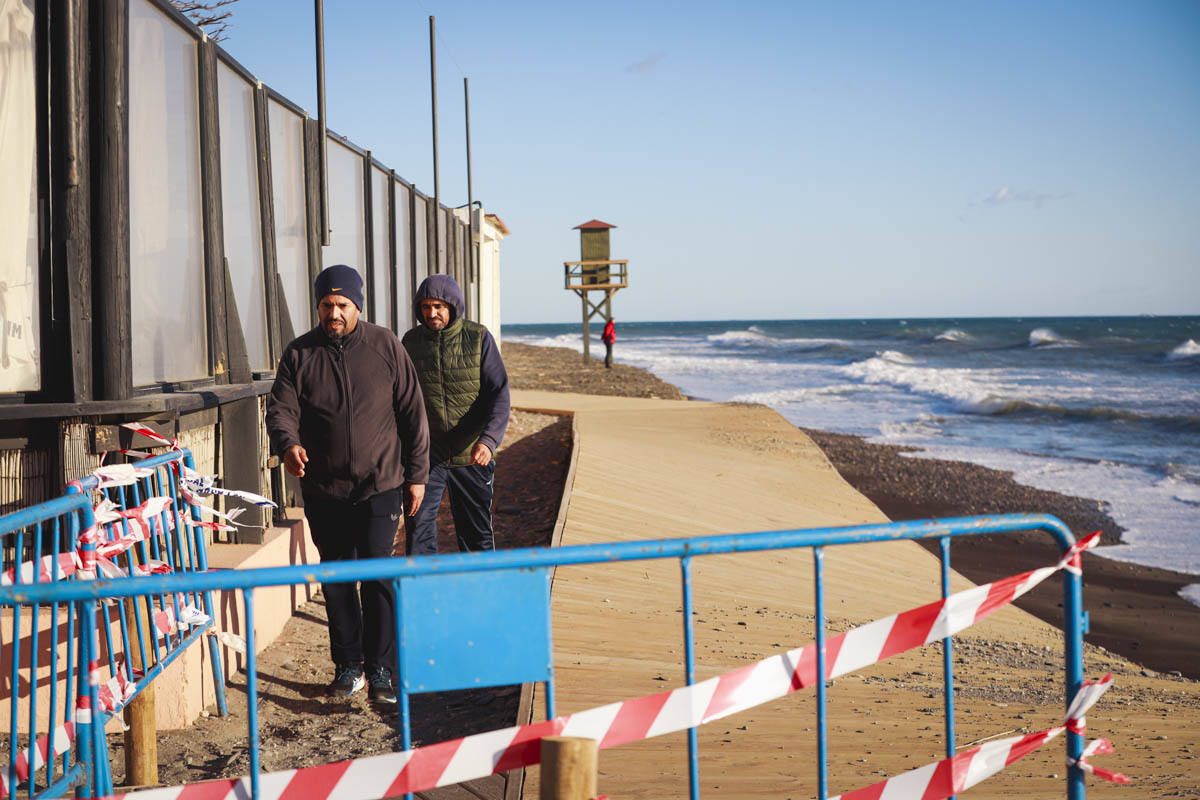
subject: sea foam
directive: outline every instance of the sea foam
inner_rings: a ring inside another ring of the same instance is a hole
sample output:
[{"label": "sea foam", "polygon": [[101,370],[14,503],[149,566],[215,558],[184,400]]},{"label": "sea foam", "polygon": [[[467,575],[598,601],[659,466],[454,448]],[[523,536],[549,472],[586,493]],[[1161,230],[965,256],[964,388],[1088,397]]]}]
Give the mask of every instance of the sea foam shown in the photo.
[{"label": "sea foam", "polygon": [[1176,360],[1196,357],[1200,355],[1200,345],[1195,340],[1189,339],[1172,350],[1166,357],[1170,360]]},{"label": "sea foam", "polygon": [[839,368],[842,373],[870,384],[883,384],[949,402],[955,411],[974,414],[992,414],[1001,413],[1023,399],[1005,395],[998,387],[981,383],[978,379],[985,371],[953,368],[928,368],[899,363],[878,356]]},{"label": "sea foam", "polygon": [[1055,347],[1076,347],[1080,344],[1075,340],[1061,335],[1050,328],[1037,328],[1030,332],[1028,342],[1030,347],[1048,348]]},{"label": "sea foam", "polygon": [[838,347],[851,346],[853,343],[841,339],[827,338],[777,338],[765,334],[759,329],[753,326],[748,330],[727,331],[723,333],[705,336],[707,342],[719,347],[757,348],[769,348],[798,351],[809,351],[829,347]]}]

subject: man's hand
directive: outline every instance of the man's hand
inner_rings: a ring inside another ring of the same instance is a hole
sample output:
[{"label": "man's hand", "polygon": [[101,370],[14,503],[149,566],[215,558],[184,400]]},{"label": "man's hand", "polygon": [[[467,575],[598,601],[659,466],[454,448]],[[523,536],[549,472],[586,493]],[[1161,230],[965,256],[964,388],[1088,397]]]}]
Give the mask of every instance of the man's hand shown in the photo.
[{"label": "man's hand", "polygon": [[405,504],[408,516],[415,516],[422,503],[426,488],[424,484],[406,484],[404,488],[405,500]]},{"label": "man's hand", "polygon": [[284,455],[284,464],[289,474],[299,479],[305,475],[305,465],[309,460],[307,456],[305,448],[297,444],[289,447]]},{"label": "man's hand", "polygon": [[481,466],[486,466],[492,461],[492,450],[482,443],[476,443],[472,451],[471,460],[473,464]]}]

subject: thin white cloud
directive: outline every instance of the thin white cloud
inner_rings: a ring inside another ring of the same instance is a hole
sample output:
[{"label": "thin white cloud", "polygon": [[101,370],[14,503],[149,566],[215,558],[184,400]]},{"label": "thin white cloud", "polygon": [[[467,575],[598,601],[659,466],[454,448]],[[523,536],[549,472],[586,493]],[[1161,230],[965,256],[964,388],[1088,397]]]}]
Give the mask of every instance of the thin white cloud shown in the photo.
[{"label": "thin white cloud", "polygon": [[644,74],[653,70],[664,56],[664,53],[656,53],[640,61],[627,65],[624,69],[625,72],[631,74]]},{"label": "thin white cloud", "polygon": [[1071,193],[1052,193],[1033,191],[1016,191],[1006,185],[997,189],[984,197],[977,203],[971,205],[999,206],[1014,203],[1030,203],[1036,208],[1040,208],[1048,202],[1069,197]]}]

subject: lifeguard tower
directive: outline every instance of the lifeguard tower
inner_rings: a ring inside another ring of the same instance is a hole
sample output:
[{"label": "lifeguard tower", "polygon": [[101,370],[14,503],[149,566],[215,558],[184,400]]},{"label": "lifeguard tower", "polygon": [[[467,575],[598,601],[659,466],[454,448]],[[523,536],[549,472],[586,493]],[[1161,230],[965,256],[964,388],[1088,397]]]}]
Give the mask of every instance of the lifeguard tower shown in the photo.
[{"label": "lifeguard tower", "polygon": [[[612,318],[611,298],[619,289],[628,287],[627,260],[614,260],[610,258],[609,232],[615,225],[593,219],[575,227],[581,234],[581,260],[564,262],[564,288],[574,292],[582,299],[583,360],[586,365],[590,359],[589,321],[593,316],[600,315],[606,322]],[[589,297],[589,292],[603,292],[603,296],[593,303]]]}]

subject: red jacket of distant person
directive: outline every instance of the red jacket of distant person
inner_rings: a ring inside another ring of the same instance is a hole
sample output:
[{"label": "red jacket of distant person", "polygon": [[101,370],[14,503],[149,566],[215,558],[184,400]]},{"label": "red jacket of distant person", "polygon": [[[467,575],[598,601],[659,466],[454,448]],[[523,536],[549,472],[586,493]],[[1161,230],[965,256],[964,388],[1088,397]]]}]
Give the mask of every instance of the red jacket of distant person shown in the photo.
[{"label": "red jacket of distant person", "polygon": [[616,339],[614,322],[611,319],[607,321],[603,331],[601,339],[606,344],[612,344]]}]

